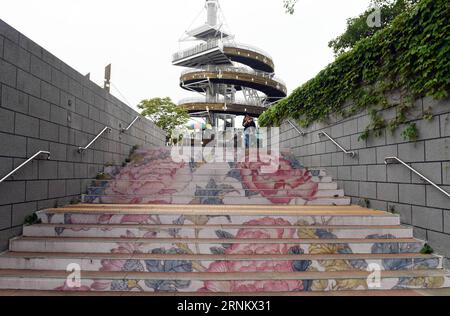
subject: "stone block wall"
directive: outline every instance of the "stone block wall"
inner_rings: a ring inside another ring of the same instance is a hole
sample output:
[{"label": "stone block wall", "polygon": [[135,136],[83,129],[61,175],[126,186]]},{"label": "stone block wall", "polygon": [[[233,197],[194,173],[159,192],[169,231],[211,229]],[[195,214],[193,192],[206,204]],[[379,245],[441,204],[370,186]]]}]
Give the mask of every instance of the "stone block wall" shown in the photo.
[{"label": "stone block wall", "polygon": [[[51,160],[38,160],[34,161],[0,185],[0,250],[6,249],[8,239],[21,233],[21,228],[25,217],[40,209],[68,203],[74,198],[80,197],[90,182],[103,168],[104,164],[122,164],[133,145],[162,146],[165,142],[165,133],[148,120],[142,118],[127,133],[120,133],[121,128],[125,128],[136,117],[138,113],[67,65],[47,51],[8,25],[0,19],[0,179],[39,150],[51,151]],[[87,145],[106,125],[112,129],[110,134],[105,134],[88,150],[81,154],[77,152],[78,147]]]},{"label": "stone block wall", "polygon": [[[416,237],[428,241],[436,252],[450,258],[450,199],[433,187],[427,184],[406,168],[400,165],[385,165],[385,157],[397,156],[450,193],[450,99],[438,101],[428,97],[417,101],[407,120],[416,124],[419,131],[419,139],[415,141],[406,140],[401,136],[402,128],[393,133],[387,130],[379,137],[370,137],[367,141],[358,139],[370,122],[368,110],[347,118],[333,117],[326,123],[318,123],[305,130],[308,134],[302,138],[286,121],[281,128],[281,147],[291,148],[307,167],[321,167],[337,180],[341,188],[345,189],[346,195],[351,197],[354,204],[369,204],[371,208],[387,211],[394,211],[402,216],[402,223],[414,226]],[[391,107],[379,112],[386,120],[396,116],[396,106],[400,101],[399,94],[393,93],[388,99]],[[357,151],[357,157],[352,158],[341,151],[331,141],[318,135],[320,131],[325,131],[347,150]],[[433,116],[433,120],[426,120],[422,116],[431,109]]]}]

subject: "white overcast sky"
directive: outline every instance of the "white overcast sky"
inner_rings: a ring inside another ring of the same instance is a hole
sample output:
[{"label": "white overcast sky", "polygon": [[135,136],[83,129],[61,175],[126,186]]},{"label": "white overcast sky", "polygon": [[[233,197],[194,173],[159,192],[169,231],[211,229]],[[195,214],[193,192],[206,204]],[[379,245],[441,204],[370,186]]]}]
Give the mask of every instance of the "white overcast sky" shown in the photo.
[{"label": "white overcast sky", "polygon": [[[91,73],[91,79],[97,83],[102,83],[104,65],[113,64],[112,81],[124,97],[113,88],[112,93],[129,104],[135,105],[145,98],[169,96],[176,100],[193,95],[179,88],[179,74],[182,69],[171,65],[171,55],[179,49],[178,40],[199,14],[204,5],[205,0],[132,0],[126,1],[108,0],[0,0],[0,18],[45,48],[83,74]],[[230,29],[236,36],[236,41],[256,46],[270,53],[276,63],[276,74],[286,82],[291,91],[314,76],[333,59],[333,54],[327,45],[329,40],[344,32],[347,18],[355,16],[364,11],[369,5],[370,0],[299,0],[294,16],[285,14],[281,0],[221,0],[221,6]],[[204,23],[206,17],[201,16],[194,26]]]}]

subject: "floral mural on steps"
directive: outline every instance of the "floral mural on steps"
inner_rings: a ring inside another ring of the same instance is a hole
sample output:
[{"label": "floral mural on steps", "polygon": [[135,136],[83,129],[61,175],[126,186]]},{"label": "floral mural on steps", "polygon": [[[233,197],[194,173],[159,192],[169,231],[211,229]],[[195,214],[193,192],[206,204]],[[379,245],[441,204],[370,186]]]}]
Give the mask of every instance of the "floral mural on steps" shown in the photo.
[{"label": "floral mural on steps", "polygon": [[186,185],[192,181],[192,174],[181,174],[177,172],[187,165],[184,163],[175,163],[171,158],[170,151],[162,148],[160,149],[142,150],[138,150],[133,153],[131,157],[131,162],[122,168],[107,168],[106,174],[114,181],[107,182],[102,191],[94,192],[102,196],[102,203],[149,204],[170,204],[172,201],[171,194],[182,191]]},{"label": "floral mural on steps", "polygon": [[[268,165],[260,161],[271,161],[261,153],[257,162],[232,162],[224,169],[215,169],[205,163],[176,163],[172,160],[170,149],[166,148],[137,149],[130,157],[130,161],[125,167],[106,167],[102,180],[96,180],[88,190],[85,202],[92,203],[121,204],[171,204],[180,201],[191,204],[226,204],[225,199],[243,196],[250,198],[264,197],[268,204],[289,204],[296,199],[301,199],[306,202],[315,200],[319,185],[313,181],[313,174],[303,167],[299,161],[292,155],[284,152],[280,154],[278,171],[271,173],[264,173],[264,168]],[[199,179],[208,185],[198,184]]]},{"label": "floral mural on steps", "polygon": [[[178,242],[162,247],[146,239],[140,242],[139,237],[128,231],[122,238],[131,240],[118,243],[116,247],[109,251],[113,254],[123,254],[131,256],[128,260],[103,259],[99,271],[111,272],[184,273],[190,272],[215,273],[249,273],[253,272],[276,273],[315,272],[322,271],[331,272],[357,270],[365,271],[368,265],[367,260],[317,260],[314,264],[309,260],[225,260],[207,261],[182,259],[181,255],[191,255],[205,253],[204,249],[200,250],[197,244]],[[292,223],[282,218],[264,217],[243,223],[250,228],[241,228],[235,235],[223,229],[216,230],[217,246],[209,248],[209,254],[226,256],[239,255],[301,255],[306,253],[313,254],[353,254],[352,244],[327,244],[317,243],[302,249],[302,239],[334,239],[339,238],[326,229],[316,228],[297,229],[289,226],[298,226],[306,223],[301,221]],[[94,280],[89,286],[83,285],[82,289],[71,289],[65,284],[54,289],[62,291],[80,290],[89,291],[144,291],[167,292],[268,292],[333,291],[367,289],[366,280],[360,279],[330,280],[259,280],[225,281],[209,280],[200,282],[187,280],[138,280],[127,278],[128,279],[108,281]],[[407,260],[403,259],[384,259],[381,263],[386,270],[421,269],[436,269],[440,261],[434,259]],[[445,279],[441,277],[426,277],[422,278],[398,278],[392,288],[438,288],[444,284]],[[371,253],[418,253],[421,247],[415,244],[383,243],[374,243],[371,248]],[[298,238],[298,245],[279,243],[256,244],[242,243],[227,243],[227,239],[284,239]],[[181,216],[173,222],[179,226],[189,223],[200,225],[208,224],[216,216]],[[122,223],[161,223],[157,216],[123,216]],[[164,254],[172,255],[171,260],[143,260],[133,259],[133,255],[146,253],[159,255]],[[149,229],[144,238],[158,238],[159,230]],[[389,235],[370,235],[367,239],[386,239],[394,237]],[[178,240],[183,239],[177,229],[171,229],[170,234]],[[180,260],[173,260],[174,256],[180,256]]]},{"label": "floral mural on steps", "polygon": [[[198,290],[202,292],[260,292],[305,291],[309,289],[304,282],[300,280],[274,280],[252,281],[208,281],[204,282],[204,287]],[[296,271],[303,272],[307,271],[310,263],[302,264],[298,264],[294,261],[218,261],[212,263],[206,270],[206,272],[215,273],[220,273],[224,272],[229,273],[264,272],[268,273],[275,272],[292,272]],[[287,244],[236,244],[228,245],[224,244],[223,255],[245,255],[260,254],[283,255],[291,254],[297,252],[303,252],[299,248],[295,250],[290,248]],[[275,230],[271,230],[260,228],[244,228],[239,230],[236,236],[225,236],[230,238],[239,239],[269,239],[294,238],[295,229],[287,228],[280,228]],[[292,224],[282,219],[265,218],[261,220],[252,220],[245,225],[254,226],[272,225],[277,226],[288,226]],[[219,233],[218,236],[224,235]]]},{"label": "floral mural on steps", "polygon": [[[142,225],[139,230],[120,232],[124,241],[107,246],[106,251],[112,254],[123,254],[127,259],[104,259],[97,263],[100,272],[125,272],[124,280],[84,280],[83,287],[74,290],[91,291],[210,292],[240,292],[244,293],[272,292],[337,291],[367,289],[366,279],[348,279],[302,280],[298,279],[280,280],[273,279],[263,280],[159,280],[139,279],[138,275],[132,277],[132,273],[249,273],[253,272],[268,273],[334,272],[345,271],[366,271],[369,261],[361,259],[349,260],[298,260],[304,254],[324,255],[362,253],[357,244],[335,243],[309,243],[301,241],[315,239],[337,239],[343,237],[332,230],[320,227],[336,224],[334,217],[311,217],[312,220],[287,216],[276,217],[252,216],[243,217],[199,215],[195,216],[121,215],[106,214],[97,216],[66,215],[63,223],[78,225],[70,228],[62,225],[54,229],[57,236],[64,236],[65,232],[78,230],[89,231],[83,224],[104,224],[107,231],[107,224],[123,224]],[[313,177],[320,177],[320,171],[309,172],[290,153],[281,153],[279,169],[271,174],[264,174],[262,162],[227,163],[216,169],[204,163],[176,163],[172,161],[169,150],[164,147],[134,151],[129,162],[124,168],[108,167],[104,178],[97,180],[89,190],[87,202],[95,203],[132,204],[167,204],[178,203],[183,195],[188,197],[183,204],[227,204],[227,200],[239,197],[264,199],[267,204],[289,204],[295,200],[314,201],[318,192],[318,183],[313,181]],[[435,269],[439,264],[439,259],[379,259],[380,264],[387,270]],[[399,278],[384,286],[390,288],[436,288],[444,285],[445,279],[437,277]],[[363,251],[374,254],[397,253],[419,253],[421,245],[416,243],[387,243],[375,242]],[[276,260],[222,260],[227,257],[243,255],[293,256],[292,260]],[[201,238],[214,238],[213,242],[207,244],[195,243],[183,239],[198,238],[203,231],[200,227],[187,235],[184,224],[200,226],[213,225]],[[296,243],[247,243],[245,239],[296,239]],[[221,260],[186,260],[183,255],[205,254],[221,256]],[[135,258],[140,254],[170,255],[170,260],[147,260]],[[393,235],[363,235],[368,239],[391,239]],[[157,238],[176,238],[173,243],[160,243]],[[247,228],[227,229],[226,224],[245,225]],[[63,284],[55,290],[71,291],[67,284]],[[48,222],[52,223],[53,215],[48,213]],[[172,223],[170,229],[162,226]]]}]

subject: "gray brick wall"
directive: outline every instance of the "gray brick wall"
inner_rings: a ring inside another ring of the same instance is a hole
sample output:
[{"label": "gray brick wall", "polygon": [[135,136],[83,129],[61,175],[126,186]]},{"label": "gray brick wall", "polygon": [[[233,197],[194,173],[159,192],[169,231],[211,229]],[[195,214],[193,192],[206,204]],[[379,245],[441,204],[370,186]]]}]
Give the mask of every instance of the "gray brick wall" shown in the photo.
[{"label": "gray brick wall", "polygon": [[[0,19],[0,178],[39,150],[49,150],[52,155],[51,161],[34,161],[5,182],[0,185],[0,251],[6,249],[9,238],[21,233],[21,228],[25,217],[42,208],[66,204],[86,190],[86,187],[106,163],[122,164],[133,145],[162,146],[165,142],[165,133],[146,119],[140,120],[128,133],[120,134],[120,129],[126,126],[139,114],[132,109],[5,23]],[[103,136],[92,148],[81,155],[76,151],[79,146],[84,146],[102,130],[106,125],[112,128],[112,132]]]},{"label": "gray brick wall", "polygon": [[[367,110],[352,117],[346,118],[331,117],[328,123],[317,123],[304,130],[309,133],[302,138],[287,122],[281,126],[281,147],[291,148],[307,167],[320,167],[326,169],[346,191],[346,195],[352,197],[353,204],[357,204],[363,200],[368,199],[372,208],[388,211],[393,209],[400,215],[404,224],[413,225],[416,237],[428,240],[436,252],[450,258],[450,199],[402,166],[398,165],[385,166],[384,161],[387,156],[397,156],[450,192],[450,99],[438,101],[428,97],[417,101],[415,109],[409,116],[408,120],[417,124],[420,135],[419,139],[413,142],[404,139],[401,135],[401,128],[395,132],[385,131],[381,137],[363,141],[357,140],[370,121]],[[318,138],[318,132],[324,130],[345,148],[358,152],[357,158],[351,158],[343,154],[338,148],[325,138]],[[391,108],[379,111],[388,120],[395,112],[396,100],[390,100]],[[434,116],[432,121],[423,120],[423,112],[431,108]]]}]

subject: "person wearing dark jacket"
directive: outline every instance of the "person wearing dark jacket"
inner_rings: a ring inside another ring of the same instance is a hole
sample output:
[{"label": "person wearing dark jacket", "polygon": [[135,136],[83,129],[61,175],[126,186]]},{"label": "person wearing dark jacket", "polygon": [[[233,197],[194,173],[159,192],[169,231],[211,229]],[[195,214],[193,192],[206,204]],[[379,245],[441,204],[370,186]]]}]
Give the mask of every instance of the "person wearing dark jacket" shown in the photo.
[{"label": "person wearing dark jacket", "polygon": [[251,116],[247,115],[244,118],[243,123],[245,139],[245,144],[246,148],[249,148],[250,146],[250,134],[254,133],[254,132],[256,128],[256,124],[254,120]]}]

